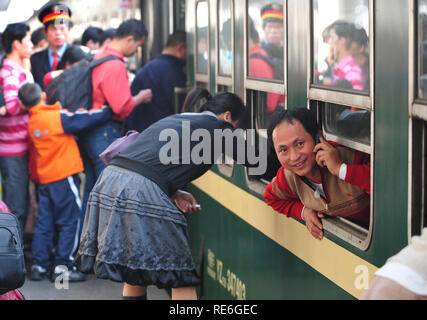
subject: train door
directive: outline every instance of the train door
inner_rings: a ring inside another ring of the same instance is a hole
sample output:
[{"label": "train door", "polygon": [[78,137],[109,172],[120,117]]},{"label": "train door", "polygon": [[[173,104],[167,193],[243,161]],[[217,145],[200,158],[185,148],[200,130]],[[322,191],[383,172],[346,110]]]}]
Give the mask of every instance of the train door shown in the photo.
[{"label": "train door", "polygon": [[[323,134],[327,140],[334,141],[342,145],[371,155],[371,163],[373,163],[374,102],[373,73],[373,0],[310,0],[311,22],[309,44],[309,60],[308,89],[309,107],[317,111],[318,121],[322,127]],[[323,220],[324,229],[362,250],[367,250],[372,235],[373,213],[373,201],[371,196],[370,222],[362,226],[343,218],[329,218]],[[373,178],[371,173],[371,187]]]},{"label": "train door", "polygon": [[427,0],[419,0],[417,1],[411,1],[410,19],[411,23],[409,75],[410,115],[410,130],[409,134],[410,140],[410,167],[409,180],[408,238],[414,235],[420,235],[423,228],[427,227]]}]

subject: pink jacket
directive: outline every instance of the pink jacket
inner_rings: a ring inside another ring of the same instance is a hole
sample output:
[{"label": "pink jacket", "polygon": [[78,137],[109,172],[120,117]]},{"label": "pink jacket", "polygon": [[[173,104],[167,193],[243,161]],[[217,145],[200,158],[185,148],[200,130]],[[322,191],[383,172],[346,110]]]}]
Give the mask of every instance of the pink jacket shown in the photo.
[{"label": "pink jacket", "polygon": [[26,154],[28,150],[28,132],[27,128],[29,116],[28,113],[21,108],[21,102],[18,97],[18,92],[21,86],[27,82],[33,82],[33,78],[30,72],[28,72],[15,62],[6,58],[3,67],[0,72],[0,87],[2,88],[6,104],[7,115],[0,117],[0,156],[18,156]]}]

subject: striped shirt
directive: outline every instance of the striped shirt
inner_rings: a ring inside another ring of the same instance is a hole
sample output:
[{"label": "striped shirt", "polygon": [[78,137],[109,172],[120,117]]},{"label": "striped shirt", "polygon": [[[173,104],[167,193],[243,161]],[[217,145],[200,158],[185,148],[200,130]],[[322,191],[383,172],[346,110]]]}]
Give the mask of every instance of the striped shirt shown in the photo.
[{"label": "striped shirt", "polygon": [[349,55],[341,61],[335,66],[333,71],[334,83],[340,79],[344,79],[348,81],[352,85],[354,90],[363,90],[362,70],[352,57],[353,56]]},{"label": "striped shirt", "polygon": [[0,86],[3,91],[7,111],[7,115],[0,117],[0,156],[18,156],[26,154],[28,150],[28,112],[27,112],[20,108],[21,103],[18,97],[18,92],[21,86],[27,82],[34,82],[33,78],[30,72],[25,70],[18,64],[12,60],[6,58],[4,61],[3,67],[0,72]]}]

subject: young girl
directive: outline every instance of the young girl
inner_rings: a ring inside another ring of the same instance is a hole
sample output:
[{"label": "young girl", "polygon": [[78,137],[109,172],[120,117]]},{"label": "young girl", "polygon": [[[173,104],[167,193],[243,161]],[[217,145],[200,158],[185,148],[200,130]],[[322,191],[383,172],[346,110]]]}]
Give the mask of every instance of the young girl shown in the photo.
[{"label": "young girl", "polygon": [[[172,288],[172,299],[197,299],[195,287],[201,282],[196,272],[187,237],[187,221],[184,214],[201,210],[193,196],[186,192],[180,190],[210,169],[214,162],[197,164],[190,158],[191,152],[198,142],[191,141],[190,136],[196,130],[204,129],[212,138],[215,130],[236,129],[245,113],[245,107],[242,101],[237,95],[230,93],[220,93],[212,97],[207,90],[197,88],[188,94],[183,110],[190,110],[206,99],[199,113],[185,113],[173,115],[157,122],[142,132],[134,143],[115,156],[99,178],[90,195],[79,250],[75,259],[75,263],[80,271],[88,273],[94,272],[99,278],[108,279],[125,283],[123,297],[145,296],[145,286],[154,284],[159,288]],[[168,164],[161,163],[162,150],[169,141],[162,140],[162,133],[175,131],[181,147],[187,144],[191,147],[185,152],[173,155],[174,159]],[[188,124],[190,137],[183,133]],[[212,153],[215,145],[211,143]]]}]

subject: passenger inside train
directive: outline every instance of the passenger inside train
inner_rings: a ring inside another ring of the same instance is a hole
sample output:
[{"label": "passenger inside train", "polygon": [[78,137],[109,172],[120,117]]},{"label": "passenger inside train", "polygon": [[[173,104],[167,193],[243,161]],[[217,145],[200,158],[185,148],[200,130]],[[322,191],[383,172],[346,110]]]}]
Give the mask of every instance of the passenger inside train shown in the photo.
[{"label": "passenger inside train", "polygon": [[369,226],[370,198],[370,158],[367,154],[349,149],[327,141],[320,137],[315,115],[306,108],[297,108],[290,110],[281,110],[273,115],[268,132],[269,140],[274,146],[278,158],[282,166],[276,176],[268,186],[263,196],[269,206],[273,207],[276,211],[290,217],[305,221],[309,232],[317,239],[321,240],[323,236],[321,219],[331,216],[343,217],[367,227]]}]

